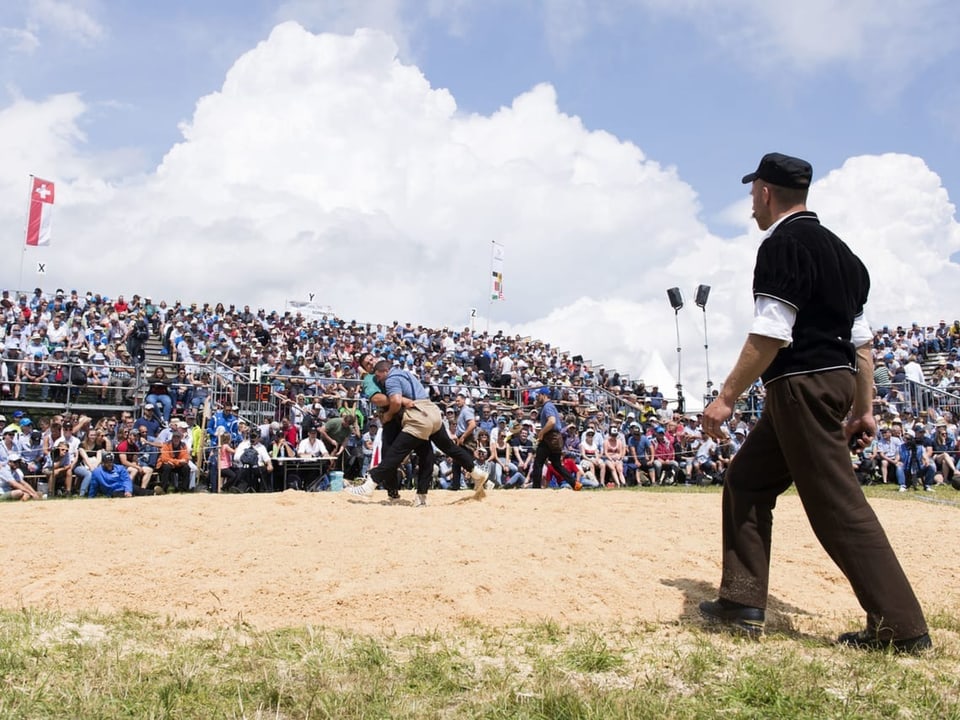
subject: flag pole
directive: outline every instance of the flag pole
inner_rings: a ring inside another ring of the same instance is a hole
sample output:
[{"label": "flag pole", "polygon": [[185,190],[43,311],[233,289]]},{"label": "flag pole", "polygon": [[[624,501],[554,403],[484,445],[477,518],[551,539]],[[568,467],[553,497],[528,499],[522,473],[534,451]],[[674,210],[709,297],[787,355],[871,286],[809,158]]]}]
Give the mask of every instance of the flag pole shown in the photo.
[{"label": "flag pole", "polygon": [[28,180],[28,195],[27,212],[24,224],[22,236],[22,246],[18,282],[18,288],[17,292],[23,291],[22,281],[24,261],[27,250],[26,239],[26,235],[29,224],[30,205],[32,198],[34,175],[29,173]]},{"label": "flag pole", "polygon": [[487,332],[489,332],[489,320],[492,309],[492,305],[495,300],[504,300],[503,285],[503,264],[504,260],[503,245],[494,240],[491,241],[490,283],[490,295],[488,301],[487,326]]},{"label": "flag pole", "polygon": [[490,271],[487,276],[487,282],[490,283],[490,289],[488,293],[488,311],[486,315],[486,325],[485,332],[488,336],[489,334],[490,317],[493,304],[492,279],[494,260],[495,248],[496,242],[491,240]]}]

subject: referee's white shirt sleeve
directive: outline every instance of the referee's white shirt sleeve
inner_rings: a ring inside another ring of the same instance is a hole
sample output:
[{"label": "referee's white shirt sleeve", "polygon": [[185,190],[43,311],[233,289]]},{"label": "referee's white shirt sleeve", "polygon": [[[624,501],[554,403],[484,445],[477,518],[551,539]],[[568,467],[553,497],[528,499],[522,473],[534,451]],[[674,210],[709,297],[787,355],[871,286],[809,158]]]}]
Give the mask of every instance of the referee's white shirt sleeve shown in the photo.
[{"label": "referee's white shirt sleeve", "polygon": [[858,348],[868,343],[872,342],[874,334],[864,311],[861,314],[855,317],[852,327],[851,334],[851,340],[855,348]]},{"label": "referee's white shirt sleeve", "polygon": [[792,341],[792,328],[796,319],[796,309],[785,303],[765,295],[759,295],[755,297],[754,319],[749,333],[781,340],[781,347],[787,347]]}]

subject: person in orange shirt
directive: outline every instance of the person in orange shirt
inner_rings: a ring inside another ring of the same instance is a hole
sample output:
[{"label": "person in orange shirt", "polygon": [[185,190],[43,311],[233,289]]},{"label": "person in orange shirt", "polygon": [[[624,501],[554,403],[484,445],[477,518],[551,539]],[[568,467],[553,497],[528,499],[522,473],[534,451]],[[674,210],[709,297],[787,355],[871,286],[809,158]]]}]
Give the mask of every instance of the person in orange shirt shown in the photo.
[{"label": "person in orange shirt", "polygon": [[183,443],[180,431],[173,431],[170,442],[162,444],[158,463],[160,474],[160,486],[167,492],[175,491],[180,492],[187,492],[189,488],[190,470],[189,466],[190,452],[187,446]]}]

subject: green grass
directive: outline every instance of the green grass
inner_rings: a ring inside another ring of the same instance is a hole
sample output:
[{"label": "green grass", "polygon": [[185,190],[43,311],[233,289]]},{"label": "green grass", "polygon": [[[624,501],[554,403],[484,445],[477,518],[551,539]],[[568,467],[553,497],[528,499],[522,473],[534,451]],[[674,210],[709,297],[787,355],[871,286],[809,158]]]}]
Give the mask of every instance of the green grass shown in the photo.
[{"label": "green grass", "polygon": [[607,720],[645,718],[960,718],[960,618],[946,611],[929,615],[936,648],[920,658],[853,651],[792,633],[771,633],[758,642],[705,630],[698,625],[656,624],[562,627],[553,621],[496,628],[469,622],[449,632],[379,637],[308,627],[262,632],[241,623],[228,628],[200,621],[175,622],[139,613],[66,615],[28,610],[0,613],[0,718],[286,718],[484,718],[510,720]]}]

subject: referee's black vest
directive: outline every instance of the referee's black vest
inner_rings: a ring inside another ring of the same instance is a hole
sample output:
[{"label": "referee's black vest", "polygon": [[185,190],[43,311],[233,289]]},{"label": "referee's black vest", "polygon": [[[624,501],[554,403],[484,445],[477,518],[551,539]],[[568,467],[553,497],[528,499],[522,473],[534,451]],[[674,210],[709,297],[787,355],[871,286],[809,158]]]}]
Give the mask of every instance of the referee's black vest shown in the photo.
[{"label": "referee's black vest", "polygon": [[765,385],[786,376],[842,369],[856,370],[856,352],[851,340],[851,330],[855,317],[862,313],[869,291],[869,274],[860,259],[833,233],[821,225],[815,213],[804,211],[786,217],[759,247],[754,274],[753,295],[774,298],[795,308],[797,314],[790,345],[781,349],[761,376]]}]

